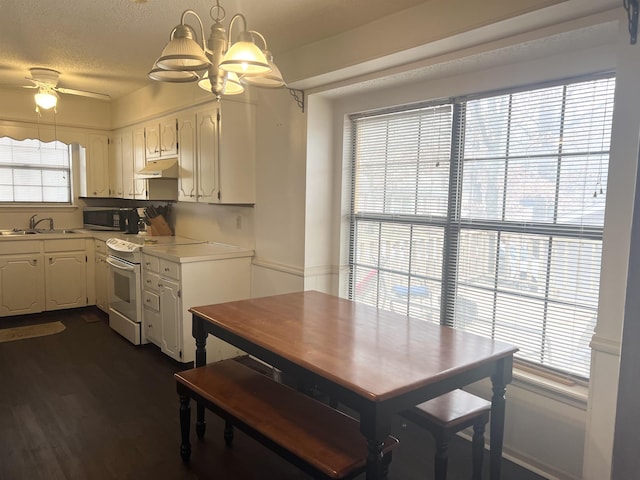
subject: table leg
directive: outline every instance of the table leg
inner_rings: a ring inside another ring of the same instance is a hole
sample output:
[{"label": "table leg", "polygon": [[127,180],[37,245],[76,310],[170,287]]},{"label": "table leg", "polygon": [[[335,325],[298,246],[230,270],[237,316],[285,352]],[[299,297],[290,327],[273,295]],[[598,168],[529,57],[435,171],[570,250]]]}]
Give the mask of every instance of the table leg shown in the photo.
[{"label": "table leg", "polygon": [[[500,480],[504,430],[505,418],[505,395],[506,391],[505,372],[505,368],[500,368],[501,364],[497,369],[497,373],[491,377],[493,394],[492,399],[492,405],[490,421],[491,422],[490,433],[490,480]],[[510,376],[511,369],[511,365],[509,365],[509,374]]]},{"label": "table leg", "polygon": [[383,449],[384,443],[375,439],[367,438],[367,453],[366,480],[387,480],[388,466],[383,463]]},{"label": "table leg", "polygon": [[[206,365],[206,342],[207,334],[204,330],[203,326],[202,319],[194,315],[193,318],[193,335],[195,339],[196,348],[195,357],[195,366],[198,367]],[[206,430],[205,411],[205,407],[198,402],[196,410],[196,432],[199,439],[203,439]]]},{"label": "table leg", "polygon": [[180,454],[183,461],[188,462],[190,458],[191,451],[190,438],[190,415],[191,411],[190,404],[190,396],[179,394],[180,402],[180,417],[181,441]]}]

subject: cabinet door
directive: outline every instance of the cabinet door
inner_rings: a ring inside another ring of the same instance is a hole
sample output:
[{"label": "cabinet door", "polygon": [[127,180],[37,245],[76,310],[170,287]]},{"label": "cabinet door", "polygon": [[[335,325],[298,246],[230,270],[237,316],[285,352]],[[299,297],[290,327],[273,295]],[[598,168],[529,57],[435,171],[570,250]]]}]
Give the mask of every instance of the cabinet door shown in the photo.
[{"label": "cabinet door", "polygon": [[36,313],[44,311],[44,281],[43,260],[41,254],[27,254],[25,255],[6,255],[0,256],[0,316]]},{"label": "cabinet door", "polygon": [[132,185],[133,187],[132,196],[127,198],[147,199],[147,179],[139,179],[135,178],[135,173],[143,168],[146,164],[145,155],[145,132],[144,128],[138,128],[133,130],[133,169],[132,173],[133,179]]},{"label": "cabinet door", "polygon": [[109,141],[107,135],[99,134],[88,134],[88,140],[89,142],[86,153],[86,180],[87,184],[86,191],[88,197],[109,197]]},{"label": "cabinet door", "polygon": [[181,341],[180,334],[182,323],[180,292],[180,284],[163,276],[161,280],[160,305],[160,313],[162,329],[161,351],[181,362],[181,351],[180,347]]},{"label": "cabinet door", "polygon": [[45,255],[45,304],[46,310],[52,310],[78,307],[87,305],[86,264],[86,254],[83,250],[82,252],[72,252],[50,253]]},{"label": "cabinet door", "polygon": [[255,204],[255,140],[256,122],[255,105],[227,100],[223,100],[220,107],[220,148],[218,164],[219,184],[219,202],[229,204]]},{"label": "cabinet door", "polygon": [[197,178],[197,191],[198,201],[212,203],[218,203],[218,113],[219,111],[217,107],[212,107],[208,109],[197,113],[197,159],[198,163]]},{"label": "cabinet door", "polygon": [[160,157],[175,157],[178,153],[177,123],[175,117],[161,120],[160,127]]},{"label": "cabinet door", "polygon": [[188,114],[178,118],[178,140],[180,147],[178,156],[179,168],[178,191],[178,200],[194,202],[197,200],[196,179],[196,170],[197,166],[196,157],[196,114]]},{"label": "cabinet door", "polygon": [[123,144],[124,136],[122,132],[119,132],[114,135],[109,145],[110,147],[110,154],[109,159],[110,163],[109,174],[109,192],[111,197],[116,198],[124,198],[123,181]]},{"label": "cabinet door", "polygon": [[161,150],[160,131],[160,124],[155,123],[144,126],[145,148],[144,155],[146,160],[156,159],[161,156],[160,148]]},{"label": "cabinet door", "polygon": [[96,301],[96,306],[106,313],[108,313],[108,292],[109,270],[105,255],[96,254],[95,259],[95,279]]}]

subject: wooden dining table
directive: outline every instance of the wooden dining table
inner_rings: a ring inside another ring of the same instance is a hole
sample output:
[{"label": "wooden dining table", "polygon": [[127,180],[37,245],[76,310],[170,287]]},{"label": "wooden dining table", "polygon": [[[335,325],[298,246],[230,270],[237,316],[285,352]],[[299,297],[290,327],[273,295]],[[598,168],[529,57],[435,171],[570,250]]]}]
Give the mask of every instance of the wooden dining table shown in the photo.
[{"label": "wooden dining table", "polygon": [[[391,432],[392,418],[394,414],[430,399],[488,377],[493,388],[490,430],[490,480],[500,480],[505,412],[505,391],[512,378],[513,355],[518,349],[511,345],[452,328],[412,318],[316,291],[300,292],[190,308],[193,318],[193,335],[196,341],[196,367],[206,365],[206,338],[210,333],[308,385],[315,386],[334,400],[358,412],[361,432],[367,441],[366,480],[382,480],[386,475],[382,460],[383,441]],[[201,437],[205,430],[204,407],[197,405],[196,430]]]}]

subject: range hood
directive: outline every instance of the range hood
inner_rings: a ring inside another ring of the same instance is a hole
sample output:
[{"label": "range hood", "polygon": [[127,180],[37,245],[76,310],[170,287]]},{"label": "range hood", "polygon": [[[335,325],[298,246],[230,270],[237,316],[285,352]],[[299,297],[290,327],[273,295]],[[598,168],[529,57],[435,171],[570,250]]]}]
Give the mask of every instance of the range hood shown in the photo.
[{"label": "range hood", "polygon": [[169,159],[157,160],[147,162],[145,167],[137,172],[136,173],[136,178],[143,179],[153,179],[158,178],[167,179],[169,178],[174,179],[178,179],[178,167],[177,158],[173,158]]}]

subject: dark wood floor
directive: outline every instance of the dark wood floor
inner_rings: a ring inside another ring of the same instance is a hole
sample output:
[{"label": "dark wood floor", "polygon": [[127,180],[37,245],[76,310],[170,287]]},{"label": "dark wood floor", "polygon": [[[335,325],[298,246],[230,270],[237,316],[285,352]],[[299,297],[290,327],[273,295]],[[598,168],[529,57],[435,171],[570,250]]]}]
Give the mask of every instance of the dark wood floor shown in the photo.
[{"label": "dark wood floor", "polygon": [[[58,320],[65,324],[67,330],[57,335],[0,344],[0,479],[12,480],[103,479],[224,479],[253,480],[276,479],[280,480],[309,479],[304,474],[238,431],[232,450],[225,447],[222,438],[222,423],[212,413],[207,416],[208,428],[205,442],[192,441],[193,451],[190,465],[182,465],[179,454],[178,400],[172,373],[185,368],[161,353],[157,347],[149,345],[135,347],[108,328],[106,315],[96,309],[89,308],[30,316],[0,318],[0,328]],[[421,480],[432,477],[433,442],[429,436],[412,425],[404,425],[398,420],[393,432],[401,441],[391,466],[390,480]],[[470,479],[470,445],[462,439],[455,439],[450,452],[449,480]],[[508,480],[538,480],[542,478],[506,461],[503,465],[503,479]]]}]

